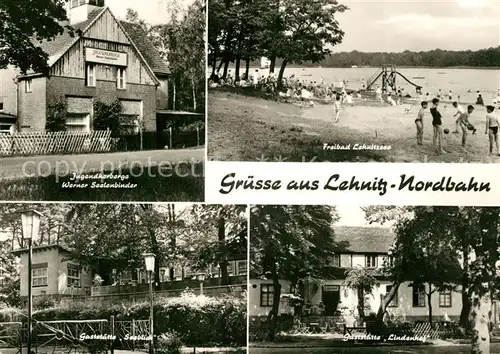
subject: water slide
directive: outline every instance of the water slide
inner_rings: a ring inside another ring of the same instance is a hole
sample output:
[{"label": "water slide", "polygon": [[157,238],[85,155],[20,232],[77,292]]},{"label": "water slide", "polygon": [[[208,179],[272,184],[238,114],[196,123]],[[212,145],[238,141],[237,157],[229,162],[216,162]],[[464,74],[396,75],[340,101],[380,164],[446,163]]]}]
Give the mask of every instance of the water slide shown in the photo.
[{"label": "water slide", "polygon": [[406,81],[410,84],[418,88],[422,88],[423,87],[412,82],[402,74],[400,72],[396,71],[396,73],[400,76]]},{"label": "water slide", "polygon": [[371,87],[379,78],[383,73],[383,72],[380,68],[379,71],[378,71],[367,80],[367,84],[365,90],[367,90],[368,91]]}]

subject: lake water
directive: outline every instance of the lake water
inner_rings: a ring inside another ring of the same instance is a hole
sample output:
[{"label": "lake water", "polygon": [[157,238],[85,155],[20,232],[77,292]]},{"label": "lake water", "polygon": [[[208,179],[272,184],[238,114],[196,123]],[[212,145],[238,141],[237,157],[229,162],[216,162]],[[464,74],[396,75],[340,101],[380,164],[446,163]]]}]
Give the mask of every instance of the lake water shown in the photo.
[{"label": "lake water", "polygon": [[[483,97],[485,104],[491,104],[492,99],[500,88],[500,70],[468,69],[426,68],[397,68],[397,71],[416,84],[423,87],[422,92],[424,95],[428,92],[430,96],[434,97],[440,88],[446,95],[450,89],[453,95],[453,100],[456,100],[458,94],[461,96],[460,102],[475,103],[478,89]],[[356,89],[361,89],[362,85],[362,79],[367,80],[379,69],[374,67],[370,68],[322,68],[318,67],[312,68],[298,68],[290,67],[285,70],[284,76],[288,77],[293,74],[302,82],[308,83],[316,81],[321,83],[322,77],[327,84],[335,84],[342,80],[347,80],[347,88]],[[396,84],[414,96],[415,94],[415,88],[398,75]],[[268,75],[268,69],[250,68],[250,75],[257,70],[264,75]],[[276,75],[279,69],[280,68],[276,68]],[[244,68],[240,71],[244,74]],[[231,71],[234,73],[234,66]]]}]

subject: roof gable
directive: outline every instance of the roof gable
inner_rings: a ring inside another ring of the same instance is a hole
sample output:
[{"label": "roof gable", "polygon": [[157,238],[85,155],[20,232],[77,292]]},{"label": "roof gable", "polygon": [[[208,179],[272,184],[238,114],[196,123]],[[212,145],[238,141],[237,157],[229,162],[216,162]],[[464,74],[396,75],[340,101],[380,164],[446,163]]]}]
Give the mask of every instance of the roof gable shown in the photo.
[{"label": "roof gable", "polygon": [[[65,29],[64,33],[51,40],[44,41],[39,44],[40,48],[49,55],[48,65],[51,67],[74,45],[87,33],[92,30],[93,25],[107,12],[116,24],[116,30],[126,38],[126,42],[132,46],[155,82],[159,83],[155,73],[164,74],[169,73],[168,68],[161,58],[156,49],[152,46],[150,42],[143,43],[144,39],[139,32],[131,26],[123,26],[123,23],[117,20],[108,7],[94,9],[90,14],[86,21],[72,25],[75,35],[71,37],[69,29]],[[133,34],[127,33],[127,28],[131,30]],[[156,72],[153,67],[157,68]]]},{"label": "roof gable", "polygon": [[139,51],[141,52],[145,59],[150,65],[155,74],[169,74],[170,71],[165,61],[162,59],[160,54],[148,38],[147,35],[141,26],[136,24],[124,21],[120,21],[122,26],[136,45]]},{"label": "roof gable", "polygon": [[395,235],[391,228],[377,227],[362,227],[340,226],[334,226],[335,240],[341,250],[348,253],[388,253],[395,240]]}]

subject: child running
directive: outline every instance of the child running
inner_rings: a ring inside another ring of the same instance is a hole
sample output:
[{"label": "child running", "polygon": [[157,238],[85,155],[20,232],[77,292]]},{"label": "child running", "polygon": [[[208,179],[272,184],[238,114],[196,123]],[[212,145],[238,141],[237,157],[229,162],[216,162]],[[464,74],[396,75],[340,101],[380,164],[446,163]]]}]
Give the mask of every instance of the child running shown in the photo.
[{"label": "child running", "polygon": [[493,155],[493,145],[496,144],[497,153],[500,157],[499,141],[498,137],[499,129],[499,122],[497,117],[493,113],[495,107],[491,105],[487,105],[486,124],[486,131],[485,133],[489,135],[489,155]]},{"label": "child running", "polygon": [[433,105],[430,109],[431,114],[433,119],[432,118],[433,132],[433,144],[434,148],[438,154],[446,152],[442,148],[442,137],[443,133],[442,126],[442,117],[441,113],[437,109],[440,101],[437,97],[432,100]]},{"label": "child running", "polygon": [[341,96],[339,95],[336,96],[335,107],[335,118],[334,122],[337,123],[339,120],[341,108]]},{"label": "child running", "polygon": [[419,111],[415,120],[416,127],[417,131],[416,138],[417,136],[417,144],[419,145],[423,145],[423,137],[424,121],[423,121],[425,110],[427,109],[428,105],[429,104],[425,101],[421,101],[421,107]]}]

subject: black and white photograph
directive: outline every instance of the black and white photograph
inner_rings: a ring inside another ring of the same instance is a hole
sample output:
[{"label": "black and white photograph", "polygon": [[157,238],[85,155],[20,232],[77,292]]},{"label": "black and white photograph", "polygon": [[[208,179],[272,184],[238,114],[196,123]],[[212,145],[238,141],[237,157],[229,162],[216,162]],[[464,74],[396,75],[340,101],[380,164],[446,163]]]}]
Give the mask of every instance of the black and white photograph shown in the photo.
[{"label": "black and white photograph", "polygon": [[219,161],[314,162],[442,162],[457,163],[466,162],[499,163],[500,56],[499,35],[500,2],[494,0],[379,1],[361,0],[261,0],[248,2],[208,0],[208,11],[208,159]]},{"label": "black and white photograph", "polygon": [[0,204],[0,353],[152,353],[165,354],[196,353],[246,353],[247,327],[247,240],[248,222],[246,205],[166,204]]},{"label": "black and white photograph", "polygon": [[95,201],[204,201],[205,120],[205,61],[206,5],[204,0],[70,0],[15,1],[3,0],[0,4],[0,166],[0,200]]},{"label": "black and white photograph", "polygon": [[367,206],[346,204],[333,206],[317,205],[251,205],[249,242],[250,246],[249,315],[249,354],[308,353],[477,353],[500,353],[500,261],[500,207],[446,206]]}]

